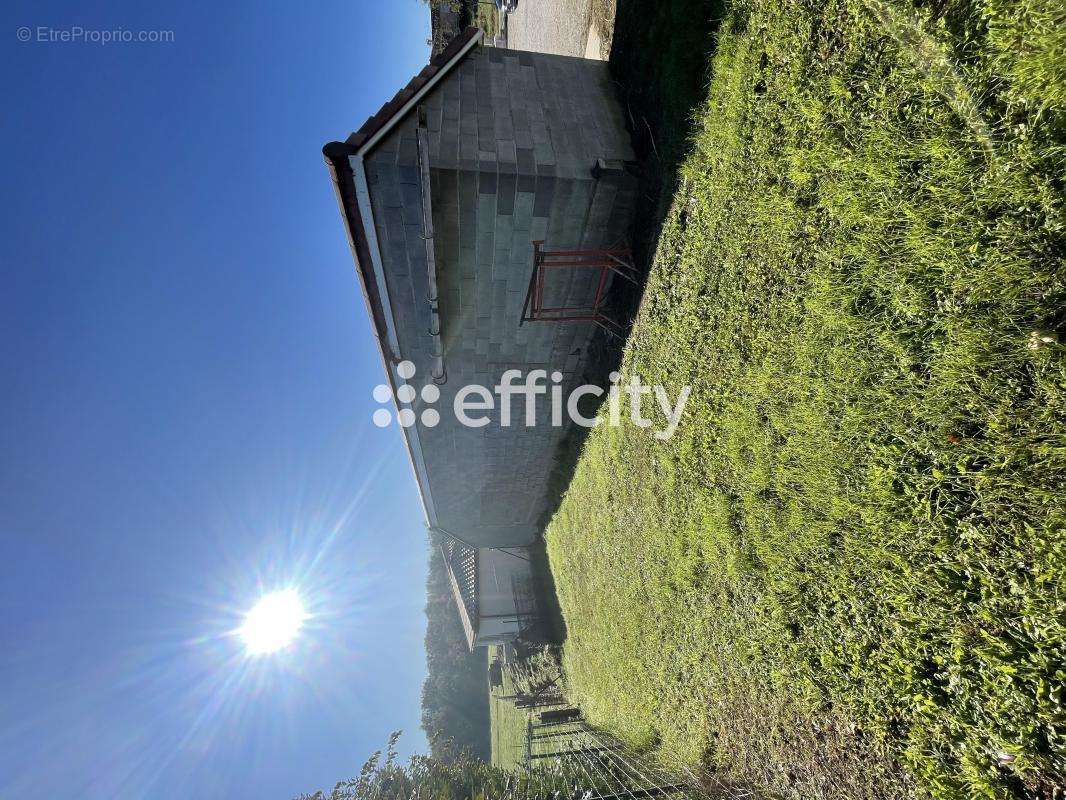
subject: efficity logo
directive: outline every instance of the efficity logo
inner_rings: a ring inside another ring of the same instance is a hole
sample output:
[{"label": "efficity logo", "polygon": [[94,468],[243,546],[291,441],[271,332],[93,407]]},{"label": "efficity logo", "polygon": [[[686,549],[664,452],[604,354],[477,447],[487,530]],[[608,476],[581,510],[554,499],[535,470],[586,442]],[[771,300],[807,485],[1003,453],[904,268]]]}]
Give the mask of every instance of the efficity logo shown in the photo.
[{"label": "efficity logo", "polygon": [[[652,436],[661,441],[670,440],[676,431],[691,393],[691,386],[683,386],[675,400],[662,385],[646,386],[636,374],[623,383],[621,373],[611,372],[609,388],[588,384],[575,387],[565,398],[562,372],[537,369],[524,373],[512,368],[502,374],[499,383],[492,387],[475,384],[464,385],[454,394],[451,410],[457,422],[466,428],[482,428],[494,423],[502,427],[520,424],[530,428],[546,423],[552,427],[563,427],[567,421],[582,427],[593,428],[603,424],[616,427],[628,421],[642,429],[651,429]],[[442,398],[438,385],[428,383],[419,390],[410,382],[416,374],[416,366],[410,360],[397,364],[396,373],[403,382],[395,391],[387,384],[377,385],[373,391],[374,400],[383,405],[395,401],[397,423],[407,429],[418,422],[431,429],[441,423],[441,414],[434,406]],[[590,417],[581,412],[581,401],[588,397],[599,398],[607,395],[607,413]],[[393,412],[386,408],[378,408],[373,415],[374,425],[383,428],[393,424]],[[540,413],[542,396],[546,398],[550,413],[548,420]],[[652,399],[650,416],[645,416],[645,399]],[[413,407],[419,397],[424,407],[419,415]],[[513,404],[518,406],[518,413],[514,413]]]}]

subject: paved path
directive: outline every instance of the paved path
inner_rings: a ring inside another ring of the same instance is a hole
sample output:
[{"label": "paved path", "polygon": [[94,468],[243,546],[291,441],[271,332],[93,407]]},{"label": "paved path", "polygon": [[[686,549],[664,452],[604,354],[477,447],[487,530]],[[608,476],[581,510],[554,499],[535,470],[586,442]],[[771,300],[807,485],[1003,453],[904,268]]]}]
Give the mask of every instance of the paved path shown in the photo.
[{"label": "paved path", "polygon": [[518,9],[510,14],[508,20],[508,46],[513,49],[534,51],[584,57],[588,40],[590,0],[519,0]]}]

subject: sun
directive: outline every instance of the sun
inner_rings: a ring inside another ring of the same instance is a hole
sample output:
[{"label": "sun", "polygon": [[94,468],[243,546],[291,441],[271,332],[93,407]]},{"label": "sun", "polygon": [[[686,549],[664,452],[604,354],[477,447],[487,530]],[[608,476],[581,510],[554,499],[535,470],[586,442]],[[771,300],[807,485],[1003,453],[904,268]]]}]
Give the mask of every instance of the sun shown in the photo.
[{"label": "sun", "polygon": [[290,644],[298,633],[307,616],[298,593],[293,589],[284,589],[264,595],[246,615],[239,633],[249,654],[260,655],[276,652]]}]

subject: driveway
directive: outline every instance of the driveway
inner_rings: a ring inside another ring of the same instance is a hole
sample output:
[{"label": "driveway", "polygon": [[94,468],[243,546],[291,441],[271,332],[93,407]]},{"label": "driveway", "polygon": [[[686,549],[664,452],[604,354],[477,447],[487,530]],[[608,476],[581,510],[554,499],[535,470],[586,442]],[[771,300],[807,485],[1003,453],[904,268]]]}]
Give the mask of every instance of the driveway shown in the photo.
[{"label": "driveway", "polygon": [[[561,55],[586,57],[586,49],[589,43],[589,22],[590,0],[519,0],[519,8],[509,15],[507,25],[508,47],[513,49],[552,53]],[[598,44],[589,57],[599,58]]]}]

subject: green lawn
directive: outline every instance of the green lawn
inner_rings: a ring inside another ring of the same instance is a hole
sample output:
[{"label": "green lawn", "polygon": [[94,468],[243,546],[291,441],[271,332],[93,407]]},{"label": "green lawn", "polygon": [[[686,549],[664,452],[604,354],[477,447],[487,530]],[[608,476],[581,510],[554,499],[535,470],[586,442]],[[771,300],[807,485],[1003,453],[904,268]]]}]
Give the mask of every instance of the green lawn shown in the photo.
[{"label": "green lawn", "polygon": [[[633,427],[594,430],[547,540],[569,636],[565,661],[571,694],[590,718],[636,745],[659,745],[665,759],[712,762],[732,780],[808,797],[1048,797],[1066,782],[1066,550],[1062,496],[1066,480],[1066,361],[1062,345],[1029,347],[1033,330],[1064,330],[1066,297],[1063,177],[1066,172],[1066,14],[1059,0],[923,3],[750,1],[730,10],[717,33],[708,87],[622,370],[693,394],[676,437],[664,444]],[[646,30],[656,31],[656,3],[630,1],[646,8]],[[658,8],[675,13],[684,2],[665,0]]]},{"label": "green lawn", "polygon": [[[503,687],[494,689],[489,686],[490,698],[491,764],[508,769],[524,767],[523,757],[529,712],[525,710],[516,709],[512,701],[501,699],[514,693],[509,671],[504,669]],[[490,664],[496,654],[497,646],[488,647]]]}]

